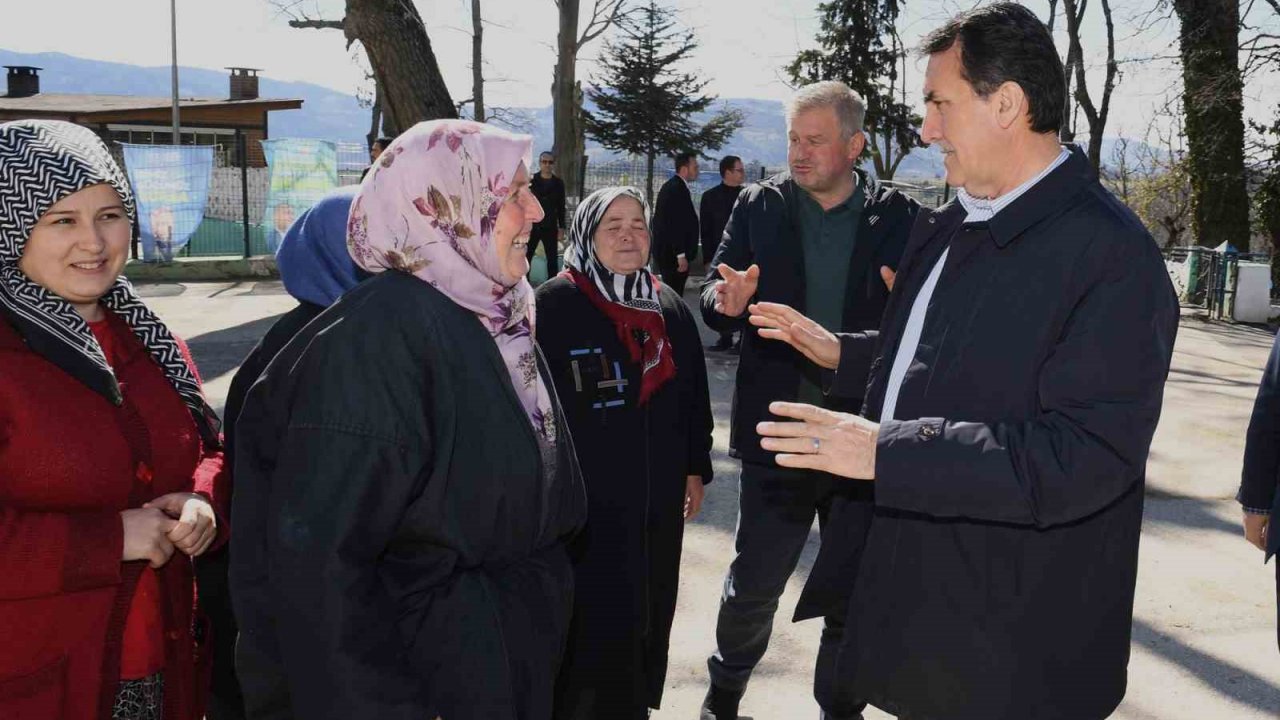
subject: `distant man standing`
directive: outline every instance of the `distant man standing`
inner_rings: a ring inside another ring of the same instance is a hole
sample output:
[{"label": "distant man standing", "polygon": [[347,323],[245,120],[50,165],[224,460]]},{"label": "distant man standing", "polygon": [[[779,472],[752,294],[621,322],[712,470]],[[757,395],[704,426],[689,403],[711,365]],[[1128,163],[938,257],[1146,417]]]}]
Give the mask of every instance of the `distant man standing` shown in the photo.
[{"label": "distant man standing", "polygon": [[[703,260],[709,265],[713,261],[716,250],[719,246],[732,209],[742,189],[745,178],[745,168],[740,157],[729,155],[720,160],[719,170],[722,180],[720,184],[703,193],[700,204],[700,222]],[[720,333],[719,340],[707,349],[714,351],[728,351],[734,349],[734,331],[728,330]]]},{"label": "distant man standing", "polygon": [[[864,100],[842,82],[820,82],[799,89],[787,107],[789,171],[742,190],[701,290],[701,313],[708,327],[721,332],[744,328],[750,302],[778,303],[800,308],[830,332],[859,332],[878,327],[889,295],[883,268],[896,268],[919,207],[913,200],[855,168],[866,146]],[[856,413],[862,400],[828,398],[824,393],[825,377],[804,355],[745,328],[737,372],[730,432],[730,453],[742,461],[734,557],[725,582],[716,629],[717,650],[708,660],[711,685],[703,707],[702,720],[734,720],[752,672],[766,651],[780,597],[818,517],[824,544],[842,545],[847,538],[830,536],[831,527],[847,528],[852,537],[862,537],[873,508],[871,488],[849,483],[826,473],[778,468],[773,454],[762,449],[756,425],[772,418],[768,403],[786,398]],[[814,582],[812,577],[794,613],[798,619],[824,617],[825,621],[815,672],[814,690],[825,719],[860,718],[861,699],[833,693],[848,591],[839,583]]]},{"label": "distant man standing", "polygon": [[392,141],[390,137],[381,136],[376,139],[371,146],[370,151],[370,162],[372,163],[378,161],[383,151],[390,145]]},{"label": "distant man standing", "polygon": [[539,159],[539,172],[532,177],[530,184],[531,190],[543,208],[544,218],[533,226],[527,248],[527,254],[531,263],[540,242],[543,246],[546,259],[547,279],[553,278],[558,272],[558,257],[559,243],[562,239],[566,225],[566,192],[564,182],[554,174],[555,156],[550,152],[542,152]]},{"label": "distant man standing", "polygon": [[692,197],[691,185],[700,174],[696,153],[684,152],[675,157],[675,173],[661,188],[657,196],[653,218],[652,254],[657,271],[663,283],[668,284],[682,296],[688,275],[690,260],[696,257],[699,245],[699,221]]}]

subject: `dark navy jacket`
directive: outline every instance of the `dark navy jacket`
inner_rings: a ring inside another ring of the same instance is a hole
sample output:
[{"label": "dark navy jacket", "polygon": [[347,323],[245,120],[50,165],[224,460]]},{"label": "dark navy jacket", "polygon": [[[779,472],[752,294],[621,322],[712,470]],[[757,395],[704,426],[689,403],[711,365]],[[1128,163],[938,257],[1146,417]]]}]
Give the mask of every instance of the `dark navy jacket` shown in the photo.
[{"label": "dark navy jacket", "polygon": [[1247,433],[1242,479],[1238,499],[1246,508],[1270,510],[1270,526],[1266,546],[1266,560],[1280,550],[1280,493],[1276,492],[1280,480],[1280,337],[1279,335],[1264,370]]},{"label": "dark navy jacket", "polygon": [[[709,267],[701,298],[701,313],[707,326],[724,333],[746,327],[745,317],[728,318],[714,310],[716,282],[720,263],[743,271],[754,263],[760,265],[761,273],[755,301],[787,304],[803,314],[806,310],[804,260],[795,209],[801,189],[785,173],[744,188],[733,209],[721,243]],[[897,269],[911,224],[919,208],[915,200],[859,172],[865,197],[855,248],[850,260],[842,328],[848,332],[877,328],[889,294],[878,272],[881,265]],[[756,423],[771,418],[767,408],[771,401],[796,401],[803,374],[810,374],[819,385],[826,383],[821,372],[801,354],[782,342],[761,339],[755,331],[744,333],[735,389],[730,434],[730,453],[747,461],[773,465],[773,455],[761,450]],[[827,407],[856,412],[861,405],[861,391],[847,398],[832,398]]]},{"label": "dark navy jacket", "polygon": [[931,303],[917,352],[901,388],[894,420],[882,423],[876,459],[875,512],[863,544],[852,531],[839,543],[824,541],[809,583],[836,583],[855,577],[840,668],[853,693],[892,713],[923,719],[1093,720],[1109,716],[1125,693],[1146,461],[1159,416],[1178,323],[1177,302],[1157,247],[1138,219],[1102,186],[1079,151],[988,222],[961,225],[966,213],[957,202],[919,215],[879,332],[847,337],[833,392],[862,393],[867,375],[865,416],[879,420],[889,373],[913,303],[934,263],[949,244],[951,250]]}]

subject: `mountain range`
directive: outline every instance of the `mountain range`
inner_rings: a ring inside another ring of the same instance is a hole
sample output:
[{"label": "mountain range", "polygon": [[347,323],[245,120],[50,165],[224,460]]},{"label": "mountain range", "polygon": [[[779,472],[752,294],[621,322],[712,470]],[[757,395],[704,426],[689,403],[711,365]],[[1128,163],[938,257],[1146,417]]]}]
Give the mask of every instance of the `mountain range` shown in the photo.
[{"label": "mountain range", "polygon": [[[43,92],[130,95],[152,97],[168,97],[171,85],[170,66],[149,67],[87,59],[56,52],[29,54],[0,49],[0,65],[27,65],[41,67],[41,88]],[[369,111],[360,106],[355,96],[311,83],[278,81],[262,75],[259,90],[263,98],[292,98],[304,100],[302,109],[272,113],[270,127],[272,138],[303,137],[362,143],[369,124]],[[728,106],[742,110],[745,124],[716,155],[735,154],[747,161],[780,168],[786,164],[786,124],[781,101],[741,98],[728,98],[718,101],[712,111]],[[201,68],[179,67],[179,96],[184,97],[220,98],[229,96],[228,72]],[[897,173],[900,179],[940,178],[943,174],[942,155],[934,148],[920,148],[905,157]],[[534,135],[536,149],[552,147],[552,110],[549,105],[541,108],[512,108],[513,115],[520,118],[520,131]],[[589,139],[586,152],[596,162],[618,157]],[[1111,158],[1115,139],[1104,140],[1103,158]],[[1137,142],[1130,144],[1130,153],[1138,154]]]}]

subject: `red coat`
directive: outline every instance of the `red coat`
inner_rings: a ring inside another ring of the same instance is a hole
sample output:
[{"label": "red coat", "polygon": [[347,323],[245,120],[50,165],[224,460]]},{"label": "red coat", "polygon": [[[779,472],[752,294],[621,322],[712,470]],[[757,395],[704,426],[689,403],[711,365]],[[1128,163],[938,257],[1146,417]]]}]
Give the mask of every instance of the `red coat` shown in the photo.
[{"label": "red coat", "polygon": [[[122,321],[109,315],[121,343],[121,360],[114,369],[122,391],[149,430],[152,462],[151,485],[143,484],[121,426],[121,409],[27,347],[14,329],[0,318],[0,512],[0,718],[7,720],[104,720],[109,717],[119,676],[121,640],[125,618],[143,562],[122,563],[123,531],[120,512],[167,493],[193,490],[217,497],[214,486],[222,481],[222,452],[204,452],[192,415],[151,357]],[[203,714],[204,686],[195,634],[192,561],[177,551],[157,574],[162,593],[165,634],[164,720],[198,720]],[[225,538],[225,525],[220,523],[220,541]]]}]

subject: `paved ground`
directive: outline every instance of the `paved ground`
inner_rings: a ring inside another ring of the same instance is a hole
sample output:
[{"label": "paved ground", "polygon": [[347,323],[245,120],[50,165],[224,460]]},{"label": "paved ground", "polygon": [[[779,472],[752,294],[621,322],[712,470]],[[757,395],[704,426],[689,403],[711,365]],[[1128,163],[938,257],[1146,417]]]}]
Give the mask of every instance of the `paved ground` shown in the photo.
[{"label": "paved ground", "polygon": [[[1238,507],[1232,499],[1239,478],[1244,434],[1258,378],[1272,339],[1266,331],[1205,322],[1187,316],[1180,331],[1162,419],[1151,455],[1128,696],[1115,717],[1127,720],[1248,720],[1280,717],[1280,659],[1276,648],[1273,567],[1262,567],[1260,554],[1241,539]],[[731,555],[737,496],[735,463],[725,455],[729,402],[736,362],[721,354],[708,359],[717,424],[715,464],[719,479],[711,487],[704,510],[686,534],[679,608],[674,629],[667,696],[657,719],[693,719],[705,687],[705,657],[713,644],[715,614],[723,576]],[[275,319],[294,305],[277,282],[142,286],[149,303],[192,346],[212,399],[220,407],[235,367]],[[761,720],[817,717],[809,685],[819,629],[817,622],[792,624],[788,620],[818,546],[816,527],[797,573],[784,595],[771,646],[744,701],[743,711]],[[890,717],[871,709],[868,720]]]}]

